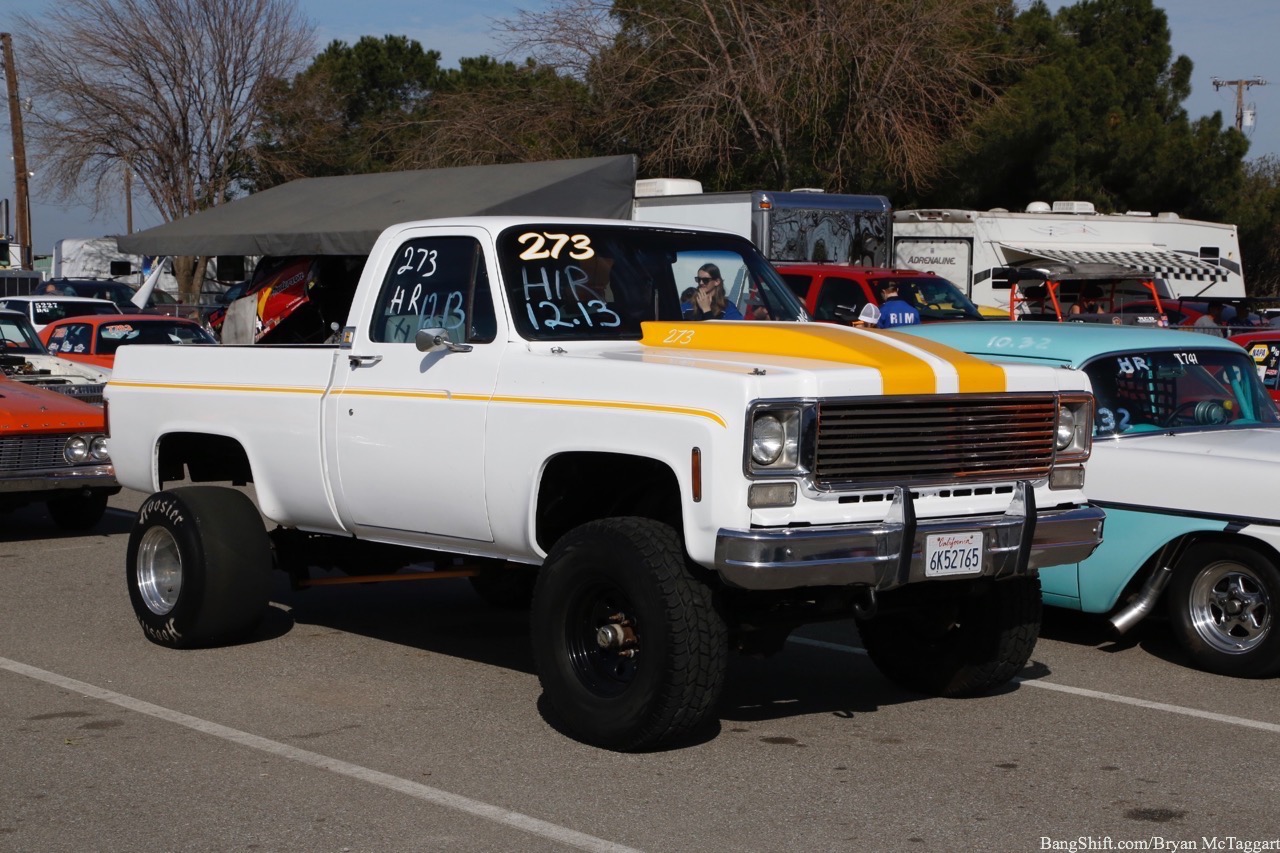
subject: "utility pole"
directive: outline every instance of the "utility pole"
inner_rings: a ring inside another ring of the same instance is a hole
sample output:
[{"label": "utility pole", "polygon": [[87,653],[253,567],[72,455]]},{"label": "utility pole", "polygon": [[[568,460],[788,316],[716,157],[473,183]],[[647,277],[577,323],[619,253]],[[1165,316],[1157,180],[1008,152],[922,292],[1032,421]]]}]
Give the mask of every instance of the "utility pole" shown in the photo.
[{"label": "utility pole", "polygon": [[126,159],[124,166],[124,185],[126,208],[126,234],[133,234],[132,186],[132,181],[131,166]]},{"label": "utility pole", "polygon": [[10,33],[0,33],[0,47],[4,54],[4,71],[7,82],[15,174],[15,239],[18,244],[20,253],[20,267],[25,270],[33,270],[33,243],[31,235],[30,207],[27,165],[16,66]]},{"label": "utility pole", "polygon": [[1236,103],[1235,126],[1238,131],[1243,131],[1244,107],[1243,97],[1245,90],[1255,85],[1262,86],[1267,85],[1267,81],[1259,77],[1235,80],[1223,80],[1214,76],[1211,81],[1216,91],[1225,86],[1234,86],[1236,90]]}]

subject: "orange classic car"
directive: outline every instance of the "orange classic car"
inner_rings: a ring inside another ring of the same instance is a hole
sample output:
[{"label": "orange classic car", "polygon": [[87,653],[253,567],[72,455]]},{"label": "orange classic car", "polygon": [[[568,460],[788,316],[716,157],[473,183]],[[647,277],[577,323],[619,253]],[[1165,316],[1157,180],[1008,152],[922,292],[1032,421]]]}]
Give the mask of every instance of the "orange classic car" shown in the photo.
[{"label": "orange classic car", "polygon": [[101,315],[66,317],[49,323],[40,332],[41,339],[50,352],[60,357],[110,370],[113,366],[116,351],[121,346],[129,344],[201,345],[217,343],[216,339],[198,323],[187,319],[156,314],[105,314]]},{"label": "orange classic car", "polygon": [[64,529],[82,530],[93,527],[103,516],[108,496],[120,491],[106,445],[103,408],[48,390],[0,377],[0,511],[7,511],[35,502],[44,501],[55,524]]}]

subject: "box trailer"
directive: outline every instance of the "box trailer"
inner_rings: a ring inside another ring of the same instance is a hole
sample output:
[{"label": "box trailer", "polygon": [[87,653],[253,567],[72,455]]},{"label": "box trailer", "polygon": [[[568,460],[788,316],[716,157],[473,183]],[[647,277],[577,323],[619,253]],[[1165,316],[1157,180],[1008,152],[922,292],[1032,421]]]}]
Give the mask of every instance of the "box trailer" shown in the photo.
[{"label": "box trailer", "polygon": [[746,236],[772,262],[832,261],[879,267],[890,266],[892,207],[885,196],[826,193],[818,190],[769,191],[763,190],[703,193],[699,181],[685,179],[649,179],[636,181],[633,216],[635,220],[724,229]]},{"label": "box trailer", "polygon": [[1009,290],[991,286],[1002,268],[1032,268],[1048,263],[1075,265],[1113,264],[1134,271],[1135,277],[1162,280],[1168,293],[1176,297],[1243,297],[1245,290],[1237,230],[1234,225],[1184,219],[1173,213],[1098,214],[1090,202],[1062,202],[1034,203],[1023,212],[940,209],[897,210],[891,214],[895,264],[899,266],[932,271],[951,280],[976,303],[1008,309]]}]

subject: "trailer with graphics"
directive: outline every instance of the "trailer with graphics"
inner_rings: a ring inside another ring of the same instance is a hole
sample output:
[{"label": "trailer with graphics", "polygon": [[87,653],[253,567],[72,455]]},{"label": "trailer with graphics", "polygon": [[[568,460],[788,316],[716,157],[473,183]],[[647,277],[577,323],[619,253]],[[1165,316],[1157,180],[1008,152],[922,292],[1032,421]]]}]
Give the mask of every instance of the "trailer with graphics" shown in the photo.
[{"label": "trailer with graphics", "polygon": [[1098,214],[1090,202],[1058,201],[1051,206],[1042,202],[1030,204],[1025,212],[936,209],[897,210],[893,214],[894,263],[901,267],[931,271],[952,281],[976,303],[1008,309],[1010,296],[1005,270],[1037,268],[1049,264],[1085,271],[1097,270],[1102,263],[1130,271],[1133,279],[1163,281],[1162,295],[1174,297],[1241,297],[1245,292],[1237,229],[1234,225],[1184,219],[1173,213]]},{"label": "trailer with graphics", "polygon": [[693,179],[640,179],[636,181],[632,216],[633,220],[725,229],[750,239],[771,262],[826,261],[872,267],[890,267],[892,209],[888,198],[878,195],[827,193],[820,190],[703,192],[701,183]]}]

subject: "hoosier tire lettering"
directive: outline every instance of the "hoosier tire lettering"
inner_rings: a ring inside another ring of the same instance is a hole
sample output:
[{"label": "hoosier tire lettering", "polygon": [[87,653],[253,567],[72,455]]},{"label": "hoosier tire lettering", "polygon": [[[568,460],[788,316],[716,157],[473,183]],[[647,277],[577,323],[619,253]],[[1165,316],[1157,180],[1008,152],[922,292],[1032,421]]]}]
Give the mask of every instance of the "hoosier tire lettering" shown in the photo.
[{"label": "hoosier tire lettering", "polygon": [[271,552],[268,536],[256,507],[246,495],[226,487],[193,486],[154,494],[143,505],[129,539],[126,570],[129,598],[147,639],[169,648],[186,648],[230,643],[244,638],[256,628],[267,609],[270,586]]}]

